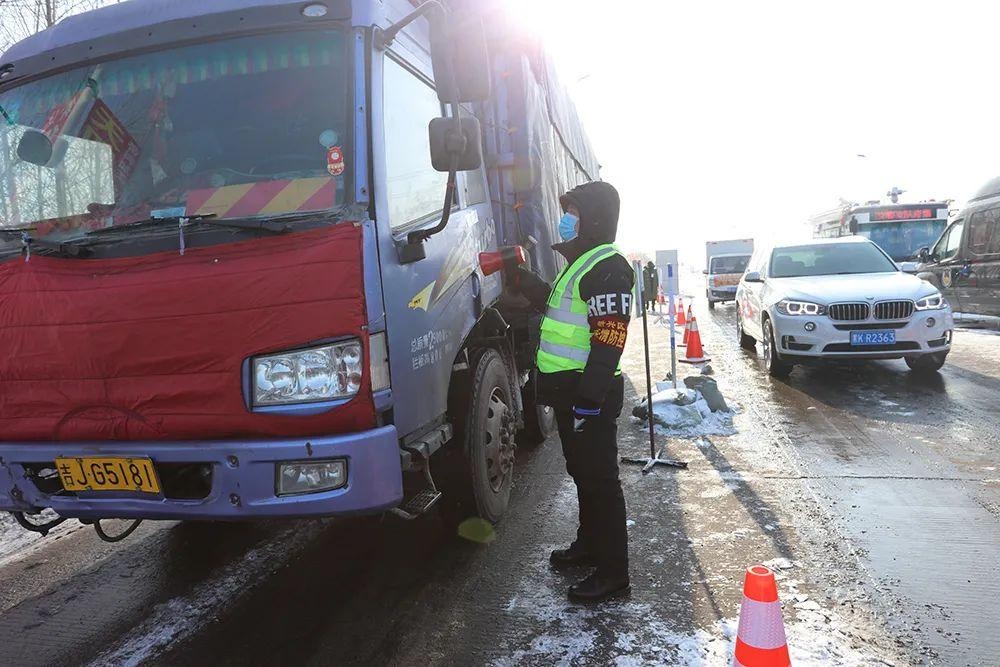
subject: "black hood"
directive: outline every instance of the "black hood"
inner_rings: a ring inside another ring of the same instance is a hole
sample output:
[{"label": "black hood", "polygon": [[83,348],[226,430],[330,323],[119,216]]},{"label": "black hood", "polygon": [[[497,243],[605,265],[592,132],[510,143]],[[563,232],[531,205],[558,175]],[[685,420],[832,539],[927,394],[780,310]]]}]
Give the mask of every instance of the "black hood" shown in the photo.
[{"label": "black hood", "polygon": [[571,260],[583,253],[599,245],[615,242],[620,206],[620,199],[617,191],[611,184],[601,181],[594,181],[576,187],[561,196],[560,201],[563,211],[571,202],[580,211],[579,236],[568,242],[552,246]]}]

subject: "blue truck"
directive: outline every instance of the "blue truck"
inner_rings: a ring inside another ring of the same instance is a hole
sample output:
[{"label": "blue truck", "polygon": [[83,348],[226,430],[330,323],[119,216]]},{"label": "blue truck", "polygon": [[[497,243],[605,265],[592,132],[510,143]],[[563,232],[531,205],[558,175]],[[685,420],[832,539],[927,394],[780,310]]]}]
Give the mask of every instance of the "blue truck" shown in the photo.
[{"label": "blue truck", "polygon": [[552,411],[534,401],[532,369],[538,321],[480,258],[526,264],[550,281],[562,266],[554,251],[560,192],[599,177],[595,155],[542,47],[494,2],[375,0],[132,0],[68,18],[10,48],[0,59],[0,327],[5,350],[0,367],[0,505],[28,529],[45,531],[62,517],[100,525],[101,519],[239,519],[393,512],[408,520],[427,512],[440,499],[456,516],[498,521],[509,504],[516,444],[539,443],[555,429]]}]

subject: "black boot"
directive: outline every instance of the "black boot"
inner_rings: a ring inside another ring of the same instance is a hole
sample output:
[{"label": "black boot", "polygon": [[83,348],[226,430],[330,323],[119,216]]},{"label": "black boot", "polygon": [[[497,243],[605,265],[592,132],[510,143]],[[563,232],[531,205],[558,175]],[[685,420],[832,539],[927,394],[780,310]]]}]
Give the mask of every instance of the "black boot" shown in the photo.
[{"label": "black boot", "polygon": [[593,560],[589,553],[575,541],[567,548],[554,550],[550,555],[550,562],[553,567],[560,569],[578,566],[593,565]]},{"label": "black boot", "polygon": [[615,576],[609,576],[596,571],[591,575],[569,588],[568,593],[570,599],[577,602],[597,602],[617,597],[627,597],[631,591],[629,578],[627,574]]}]

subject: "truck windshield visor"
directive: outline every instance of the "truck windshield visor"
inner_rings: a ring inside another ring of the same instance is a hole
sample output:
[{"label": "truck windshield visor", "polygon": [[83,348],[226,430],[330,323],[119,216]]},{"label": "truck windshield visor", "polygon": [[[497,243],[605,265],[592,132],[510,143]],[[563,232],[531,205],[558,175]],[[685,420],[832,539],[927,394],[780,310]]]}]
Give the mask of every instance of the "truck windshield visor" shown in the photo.
[{"label": "truck windshield visor", "polygon": [[945,224],[945,220],[923,220],[886,223],[880,223],[862,226],[858,231],[859,235],[866,237],[877,244],[896,261],[903,261],[915,259],[920,248],[932,246],[943,231]]},{"label": "truck windshield visor", "polygon": [[728,257],[715,257],[711,258],[710,273],[714,275],[743,273],[745,270],[749,261],[749,256],[730,256]]},{"label": "truck windshield visor", "polygon": [[[215,214],[218,218],[268,216],[330,209],[343,204],[350,171],[346,163],[350,90],[347,42],[344,31],[327,29],[236,38],[189,46],[85,66],[21,85],[0,95],[0,229],[31,228],[33,237],[69,241],[95,229],[118,226],[153,217]],[[12,243],[14,234],[0,235],[0,246]]]}]

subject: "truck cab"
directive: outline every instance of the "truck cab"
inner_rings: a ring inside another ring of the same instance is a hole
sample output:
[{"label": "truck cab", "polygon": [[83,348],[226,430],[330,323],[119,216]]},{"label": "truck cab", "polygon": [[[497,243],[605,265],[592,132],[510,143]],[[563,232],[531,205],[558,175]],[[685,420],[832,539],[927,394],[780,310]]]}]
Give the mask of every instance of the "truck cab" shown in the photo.
[{"label": "truck cab", "polygon": [[[12,47],[0,60],[0,264],[0,332],[10,353],[0,363],[0,508],[25,517],[45,508],[92,523],[108,517],[143,519],[231,519],[392,512],[412,519],[446,496],[461,514],[496,522],[507,508],[516,443],[542,439],[555,428],[550,410],[532,401],[533,320],[503,288],[500,274],[481,270],[479,255],[518,244],[532,269],[551,280],[561,264],[551,248],[559,209],[555,194],[598,177],[597,162],[544,54],[513,34],[490,2],[471,10],[396,0],[253,1],[135,0],[72,17]],[[536,157],[572,167],[541,171]],[[557,146],[539,139],[556,122]]]},{"label": "truck cab", "polygon": [[710,309],[714,309],[716,303],[731,301],[735,301],[737,288],[741,277],[746,269],[754,250],[753,239],[741,239],[739,240],[711,241],[706,242],[706,268],[702,271],[706,278],[706,299]]}]

